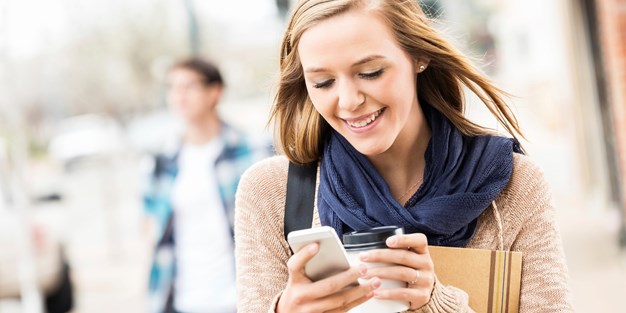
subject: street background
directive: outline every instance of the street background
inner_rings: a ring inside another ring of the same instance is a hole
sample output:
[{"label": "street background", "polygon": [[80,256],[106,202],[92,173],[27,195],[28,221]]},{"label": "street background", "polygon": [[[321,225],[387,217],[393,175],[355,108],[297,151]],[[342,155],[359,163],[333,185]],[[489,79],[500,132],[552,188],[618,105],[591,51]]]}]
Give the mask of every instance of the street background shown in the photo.
[{"label": "street background", "polygon": [[[266,125],[277,76],[279,44],[284,26],[285,7],[278,5],[289,1],[259,0],[224,1],[122,0],[94,1],[64,0],[0,0],[0,173],[9,189],[31,200],[9,208],[24,216],[24,225],[40,224],[48,236],[63,243],[70,264],[75,291],[75,312],[144,312],[150,248],[143,226],[140,192],[146,156],[157,151],[176,132],[178,123],[165,111],[163,74],[173,60],[195,53],[216,60],[225,76],[227,94],[219,109],[230,123],[253,132],[272,132]],[[531,158],[542,168],[551,185],[568,263],[575,305],[578,312],[623,312],[623,300],[626,295],[626,252],[618,243],[624,216],[615,198],[614,174],[600,105],[589,38],[585,37],[584,13],[576,1],[556,0],[464,0],[422,1],[440,29],[471,57],[496,83],[511,94],[510,102],[528,139],[523,144]],[[27,300],[0,299],[0,313],[29,312]],[[485,111],[470,98],[469,114],[478,122],[501,130]]]}]

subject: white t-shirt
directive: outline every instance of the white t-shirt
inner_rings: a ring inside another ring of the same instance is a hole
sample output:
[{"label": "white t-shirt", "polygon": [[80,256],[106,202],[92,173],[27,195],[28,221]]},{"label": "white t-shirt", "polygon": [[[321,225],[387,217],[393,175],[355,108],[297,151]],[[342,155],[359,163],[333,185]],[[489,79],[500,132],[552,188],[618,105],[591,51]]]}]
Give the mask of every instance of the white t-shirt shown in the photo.
[{"label": "white t-shirt", "polygon": [[216,139],[207,144],[199,146],[189,145],[183,146],[178,161],[179,171],[172,192],[172,202],[174,210],[174,223],[175,253],[177,262],[174,299],[174,308],[178,311],[188,313],[202,312],[211,313],[236,312],[236,301],[234,255],[230,229],[220,196],[214,168],[215,161],[222,148],[222,143]]}]

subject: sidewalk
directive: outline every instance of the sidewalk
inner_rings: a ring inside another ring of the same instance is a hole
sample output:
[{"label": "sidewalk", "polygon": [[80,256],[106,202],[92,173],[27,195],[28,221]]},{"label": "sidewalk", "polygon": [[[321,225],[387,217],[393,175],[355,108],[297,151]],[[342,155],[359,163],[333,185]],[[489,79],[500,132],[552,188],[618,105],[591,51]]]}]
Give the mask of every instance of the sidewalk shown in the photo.
[{"label": "sidewalk", "polygon": [[619,216],[617,210],[612,208],[573,208],[569,211],[563,210],[559,211],[557,217],[562,232],[566,256],[570,273],[574,304],[577,312],[624,312],[624,300],[626,296],[626,250],[620,250],[618,246]]}]

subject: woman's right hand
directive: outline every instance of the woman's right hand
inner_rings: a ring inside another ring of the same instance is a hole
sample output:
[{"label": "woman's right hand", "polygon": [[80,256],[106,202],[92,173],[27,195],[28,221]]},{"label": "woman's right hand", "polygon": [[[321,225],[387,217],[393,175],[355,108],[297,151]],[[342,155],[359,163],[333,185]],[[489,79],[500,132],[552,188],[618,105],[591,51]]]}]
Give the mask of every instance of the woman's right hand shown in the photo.
[{"label": "woman's right hand", "polygon": [[287,264],[289,275],[287,284],[278,302],[276,312],[280,313],[297,312],[312,313],[331,312],[345,312],[366,301],[374,296],[374,290],[381,286],[380,278],[375,277],[370,279],[364,284],[348,286],[355,283],[359,277],[367,275],[367,267],[362,264],[327,278],[313,282],[305,275],[305,264],[316,255],[319,249],[319,244],[313,242],[294,254],[289,260]]}]

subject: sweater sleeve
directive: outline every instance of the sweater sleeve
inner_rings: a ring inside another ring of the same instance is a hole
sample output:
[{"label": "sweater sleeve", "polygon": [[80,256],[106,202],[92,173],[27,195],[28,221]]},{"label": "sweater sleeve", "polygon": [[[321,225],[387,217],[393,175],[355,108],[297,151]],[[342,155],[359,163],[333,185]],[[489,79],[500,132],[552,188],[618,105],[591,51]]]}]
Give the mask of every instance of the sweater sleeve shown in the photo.
[{"label": "sweater sleeve", "polygon": [[289,257],[289,248],[283,236],[283,225],[287,169],[287,162],[280,157],[273,157],[257,164],[250,168],[242,177],[237,191],[235,215],[235,244],[238,308],[238,313],[259,312],[274,312],[274,307],[279,295],[284,288],[288,278],[286,263]]},{"label": "sweater sleeve", "polygon": [[550,194],[548,185],[540,169],[528,161],[520,166],[525,173],[521,176],[528,178],[520,182],[520,192],[517,192],[514,198],[509,200],[512,206],[523,206],[526,210],[516,210],[517,213],[524,216],[513,216],[510,220],[519,221],[519,230],[512,243],[511,250],[522,252],[522,277],[520,295],[520,313],[549,312],[573,312],[568,284],[568,273],[560,234],[555,219],[555,211]]},{"label": "sweater sleeve", "polygon": [[413,311],[408,311],[406,312],[427,313],[450,313],[454,312],[471,313],[475,313],[469,306],[469,299],[467,293],[460,289],[450,286],[443,286],[440,281],[436,280],[430,301],[425,305],[417,310]]}]

